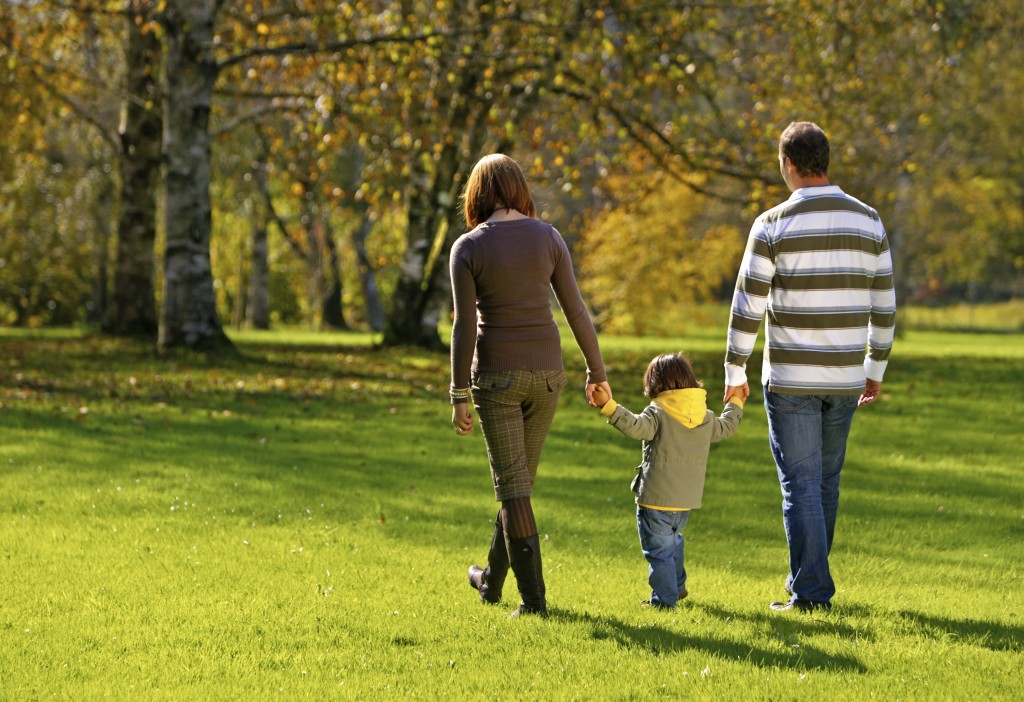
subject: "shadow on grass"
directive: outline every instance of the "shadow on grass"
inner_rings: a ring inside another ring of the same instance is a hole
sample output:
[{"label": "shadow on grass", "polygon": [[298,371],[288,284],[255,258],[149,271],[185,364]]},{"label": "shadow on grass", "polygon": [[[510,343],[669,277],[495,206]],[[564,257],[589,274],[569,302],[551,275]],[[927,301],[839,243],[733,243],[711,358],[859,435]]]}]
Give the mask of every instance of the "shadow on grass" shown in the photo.
[{"label": "shadow on grass", "polygon": [[801,612],[788,612],[782,613],[769,611],[766,602],[764,610],[755,612],[727,610],[717,605],[702,603],[695,606],[707,613],[724,621],[735,620],[745,620],[770,629],[777,634],[807,636],[811,635],[830,634],[846,639],[874,640],[874,634],[870,630],[849,624],[844,618],[850,616],[868,618],[872,616],[871,610],[860,605],[837,605],[832,611],[811,613]]},{"label": "shadow on grass", "polygon": [[973,645],[993,651],[1008,651],[1019,652],[1024,650],[1024,626],[1015,626],[987,621],[973,620],[961,620],[927,615],[911,611],[903,611],[898,614],[919,630],[920,635],[938,639],[948,638],[958,642]]},{"label": "shadow on grass", "polygon": [[[644,651],[653,655],[660,655],[688,650],[697,650],[709,653],[721,659],[742,661],[764,668],[786,668],[803,671],[816,669],[864,673],[869,669],[854,657],[831,653],[803,643],[799,651],[773,651],[748,643],[706,636],[689,635],[654,626],[639,626],[626,623],[613,617],[599,617],[589,614],[551,608],[552,620],[583,624],[591,628],[590,637],[595,640],[611,640],[623,648]],[[813,630],[819,633],[829,626],[828,622],[814,621],[803,626],[818,627]]]}]

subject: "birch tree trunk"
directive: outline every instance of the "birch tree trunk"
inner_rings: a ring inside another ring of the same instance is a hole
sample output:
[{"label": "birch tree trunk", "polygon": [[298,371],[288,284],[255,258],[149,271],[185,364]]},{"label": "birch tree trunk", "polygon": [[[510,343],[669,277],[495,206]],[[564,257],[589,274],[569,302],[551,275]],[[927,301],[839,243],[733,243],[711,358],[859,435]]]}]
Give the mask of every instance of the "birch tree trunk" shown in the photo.
[{"label": "birch tree trunk", "polygon": [[103,332],[118,336],[157,337],[158,325],[154,287],[157,196],[160,180],[162,140],[162,116],[159,77],[161,42],[156,32],[142,32],[143,18],[132,13],[132,1],[128,0],[126,54],[126,98],[123,110],[120,134],[120,204],[113,290],[102,323]]},{"label": "birch tree trunk", "polygon": [[211,147],[209,129],[212,96],[218,69],[212,51],[215,16],[218,3],[214,0],[168,0],[164,17],[166,37],[164,146],[167,160],[165,207],[166,239],[164,297],[160,320],[159,345],[163,349],[183,346],[195,349],[228,347],[232,344],[224,333],[216,308],[210,253],[211,222],[210,179]]}]

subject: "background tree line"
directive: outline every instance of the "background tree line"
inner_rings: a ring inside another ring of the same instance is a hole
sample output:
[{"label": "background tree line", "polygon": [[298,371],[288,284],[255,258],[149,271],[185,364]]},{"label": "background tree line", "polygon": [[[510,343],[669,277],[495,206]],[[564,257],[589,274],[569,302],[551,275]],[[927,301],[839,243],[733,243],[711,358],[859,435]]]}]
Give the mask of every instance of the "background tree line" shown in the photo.
[{"label": "background tree line", "polygon": [[1018,297],[1024,290],[1024,173],[1022,12],[1016,0],[862,2],[831,0],[549,2],[250,0],[0,0],[0,297],[0,325],[94,324],[109,334],[148,337],[164,346],[215,347],[229,344],[222,326],[286,323],[375,329],[387,344],[439,345],[438,326],[448,311],[447,253],[464,228],[456,205],[463,178],[481,154],[500,150],[518,158],[539,190],[541,215],[553,220],[573,246],[586,293],[606,328],[645,333],[672,331],[672,309],[728,296],[751,216],[785,196],[776,168],[776,135],[792,119],[811,119],[824,126],[834,144],[832,181],[879,209],[893,239],[902,296]]}]

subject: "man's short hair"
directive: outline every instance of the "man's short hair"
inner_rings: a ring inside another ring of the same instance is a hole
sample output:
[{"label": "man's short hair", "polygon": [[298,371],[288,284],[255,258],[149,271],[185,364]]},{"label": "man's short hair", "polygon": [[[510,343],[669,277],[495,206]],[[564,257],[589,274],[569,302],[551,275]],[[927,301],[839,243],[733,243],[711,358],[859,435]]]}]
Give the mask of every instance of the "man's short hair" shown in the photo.
[{"label": "man's short hair", "polygon": [[823,130],[812,122],[793,122],[782,133],[779,143],[779,153],[791,161],[800,177],[826,176],[829,164],[829,142]]}]

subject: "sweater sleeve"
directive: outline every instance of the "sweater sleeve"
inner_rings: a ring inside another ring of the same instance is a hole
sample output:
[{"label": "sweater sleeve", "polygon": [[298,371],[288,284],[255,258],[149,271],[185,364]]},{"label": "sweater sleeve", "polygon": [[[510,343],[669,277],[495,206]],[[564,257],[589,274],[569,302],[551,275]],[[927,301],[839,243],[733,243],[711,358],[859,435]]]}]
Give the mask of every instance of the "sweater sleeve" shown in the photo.
[{"label": "sweater sleeve", "polygon": [[[469,387],[472,361],[475,350],[477,318],[476,309],[476,286],[469,260],[470,241],[462,237],[453,246],[450,257],[450,270],[452,286],[454,315],[451,336],[451,389],[464,389]],[[469,400],[459,400],[464,403]]]},{"label": "sweater sleeve", "polygon": [[726,404],[721,416],[714,418],[712,428],[711,444],[726,440],[734,434],[738,427],[743,415],[743,407],[739,404],[731,401]]},{"label": "sweater sleeve", "polygon": [[552,274],[551,285],[557,300],[586,362],[588,383],[599,383],[607,380],[595,328],[578,287],[572,265],[571,257],[568,248],[559,232],[552,227],[552,232],[555,243],[555,266]]},{"label": "sweater sleeve", "polygon": [[868,352],[864,364],[866,375],[869,379],[882,382],[893,343],[895,330],[896,302],[892,259],[887,237],[883,231],[878,258],[878,265],[870,291],[870,299],[871,307],[868,324]]},{"label": "sweater sleeve", "polygon": [[652,440],[658,432],[659,420],[653,406],[648,406],[640,415],[634,414],[622,405],[617,405],[614,412],[609,420],[610,424],[627,437],[639,440]]},{"label": "sweater sleeve", "polygon": [[747,382],[746,363],[754,348],[759,329],[767,307],[768,297],[775,272],[775,260],[770,245],[765,221],[760,217],[752,226],[738,276],[731,307],[725,364],[726,386],[740,386]]}]

